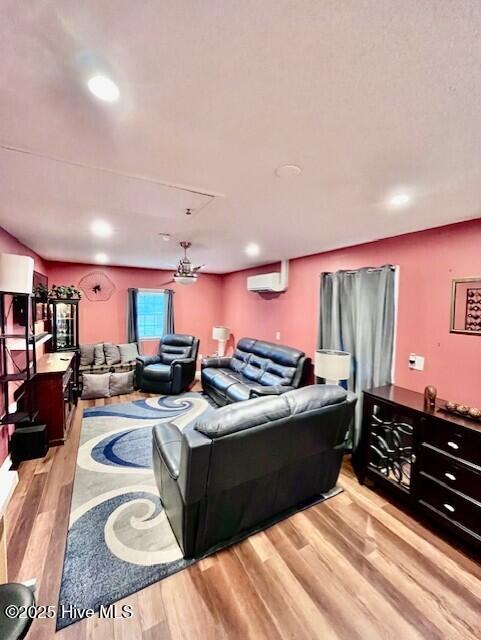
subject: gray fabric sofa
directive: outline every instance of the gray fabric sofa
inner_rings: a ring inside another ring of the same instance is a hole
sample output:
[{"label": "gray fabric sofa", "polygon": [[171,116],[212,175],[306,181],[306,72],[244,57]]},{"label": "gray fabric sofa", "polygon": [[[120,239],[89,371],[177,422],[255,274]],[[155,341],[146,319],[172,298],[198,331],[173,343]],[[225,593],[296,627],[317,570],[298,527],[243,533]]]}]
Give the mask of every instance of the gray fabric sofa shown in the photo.
[{"label": "gray fabric sofa", "polygon": [[93,374],[116,373],[135,370],[138,353],[137,343],[132,343],[119,345],[111,343],[80,344],[79,376],[80,393],[83,387],[83,379],[82,377],[84,373]]},{"label": "gray fabric sofa", "polygon": [[347,435],[352,420],[356,397],[335,385],[312,385],[280,395],[256,398],[214,409],[198,419],[197,423],[181,432],[175,424],[165,422],[153,428],[153,468],[163,506],[178,542],[186,557],[200,557],[209,551],[234,542],[317,500],[336,485]]}]

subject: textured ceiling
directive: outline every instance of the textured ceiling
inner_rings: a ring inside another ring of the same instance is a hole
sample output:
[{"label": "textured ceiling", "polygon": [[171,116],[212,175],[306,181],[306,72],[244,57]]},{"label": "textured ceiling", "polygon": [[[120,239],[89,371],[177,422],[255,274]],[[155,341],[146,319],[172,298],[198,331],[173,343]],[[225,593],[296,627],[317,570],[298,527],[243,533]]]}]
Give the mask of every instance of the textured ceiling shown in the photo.
[{"label": "textured ceiling", "polygon": [[[481,216],[481,2],[477,0],[311,0],[215,1],[49,0],[25,2],[2,0],[0,16],[0,224],[47,258],[91,261],[96,251],[105,251],[114,264],[159,267],[175,263],[179,253],[178,240],[191,239],[193,261],[206,263],[206,271],[223,272]],[[100,103],[85,89],[85,80],[97,71],[110,75],[121,88],[118,103]],[[395,213],[384,206],[388,194],[405,187],[413,192],[413,206]],[[88,227],[92,218],[111,220],[116,232],[109,240],[92,240]],[[304,170],[297,178],[279,179],[273,170],[286,163],[297,164]],[[247,258],[243,247],[252,240],[262,245],[260,257]],[[171,232],[174,241],[167,243],[158,238],[158,232]],[[188,218],[182,211],[192,205],[196,214]]]}]

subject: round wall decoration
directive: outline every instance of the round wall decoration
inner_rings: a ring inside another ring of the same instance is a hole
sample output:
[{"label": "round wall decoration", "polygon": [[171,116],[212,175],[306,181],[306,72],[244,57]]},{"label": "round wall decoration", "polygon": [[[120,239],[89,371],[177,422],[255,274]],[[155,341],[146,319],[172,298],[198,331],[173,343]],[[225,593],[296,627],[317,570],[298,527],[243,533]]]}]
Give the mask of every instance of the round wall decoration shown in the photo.
[{"label": "round wall decoration", "polygon": [[111,279],[103,272],[97,270],[89,273],[82,277],[79,282],[79,287],[84,293],[87,299],[93,301],[106,301],[110,299],[115,290],[115,286]]}]

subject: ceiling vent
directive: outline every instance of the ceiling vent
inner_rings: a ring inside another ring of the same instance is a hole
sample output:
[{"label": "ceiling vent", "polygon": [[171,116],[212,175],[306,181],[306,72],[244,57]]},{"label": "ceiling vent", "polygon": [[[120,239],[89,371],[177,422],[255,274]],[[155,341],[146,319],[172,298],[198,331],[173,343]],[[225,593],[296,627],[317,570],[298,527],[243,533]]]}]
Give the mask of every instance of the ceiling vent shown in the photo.
[{"label": "ceiling vent", "polygon": [[288,260],[281,261],[281,271],[253,276],[247,277],[247,290],[255,292],[283,292],[287,290],[288,282]]}]

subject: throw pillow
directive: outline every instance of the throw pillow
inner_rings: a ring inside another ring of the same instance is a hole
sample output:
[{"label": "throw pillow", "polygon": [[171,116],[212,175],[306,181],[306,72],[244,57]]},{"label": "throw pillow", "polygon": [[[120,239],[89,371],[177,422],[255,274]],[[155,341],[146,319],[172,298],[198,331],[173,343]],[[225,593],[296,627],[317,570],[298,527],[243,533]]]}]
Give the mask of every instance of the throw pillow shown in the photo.
[{"label": "throw pillow", "polygon": [[110,396],[114,396],[122,394],[131,393],[134,389],[134,371],[129,371],[127,372],[111,373],[110,380]]},{"label": "throw pillow", "polygon": [[99,374],[91,374],[83,373],[83,384],[82,399],[93,399],[107,397],[111,396],[109,386],[111,373]]},{"label": "throw pillow", "polygon": [[95,344],[84,344],[80,346],[80,366],[86,366],[94,364],[94,352]]},{"label": "throw pillow", "polygon": [[105,364],[105,358],[104,347],[103,343],[99,343],[94,345],[94,364],[97,365],[101,365]]},{"label": "throw pillow", "polygon": [[137,345],[136,343],[129,343],[127,344],[120,344],[119,347],[121,359],[122,364],[128,363],[136,360],[137,356],[139,355]]},{"label": "throw pillow", "polygon": [[107,365],[114,365],[120,363],[121,359],[118,345],[110,343],[104,343],[105,358]]}]

